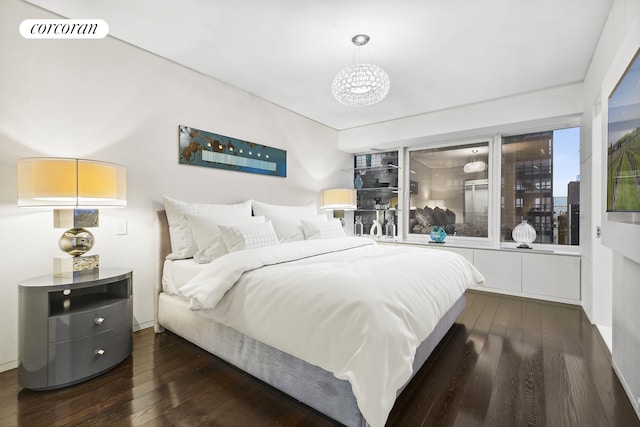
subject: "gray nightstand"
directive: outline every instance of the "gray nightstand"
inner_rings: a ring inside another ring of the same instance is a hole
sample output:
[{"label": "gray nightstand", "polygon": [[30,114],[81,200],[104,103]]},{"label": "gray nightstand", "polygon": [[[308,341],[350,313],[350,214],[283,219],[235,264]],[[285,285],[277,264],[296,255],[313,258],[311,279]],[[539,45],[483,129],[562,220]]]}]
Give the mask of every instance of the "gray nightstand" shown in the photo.
[{"label": "gray nightstand", "polygon": [[19,283],[19,353],[18,382],[23,387],[36,390],[59,388],[83,381],[98,375],[114,367],[128,357],[132,351],[132,270],[120,268],[100,268],[98,271],[73,278],[49,275],[35,278]]}]

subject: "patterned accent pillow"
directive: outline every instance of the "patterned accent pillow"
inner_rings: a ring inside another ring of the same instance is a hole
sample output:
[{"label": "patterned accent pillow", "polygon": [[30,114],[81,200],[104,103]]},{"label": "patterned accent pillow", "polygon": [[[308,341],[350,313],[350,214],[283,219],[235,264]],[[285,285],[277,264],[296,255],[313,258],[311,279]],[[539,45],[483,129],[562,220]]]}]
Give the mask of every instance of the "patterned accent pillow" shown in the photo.
[{"label": "patterned accent pillow", "polygon": [[306,240],[317,239],[325,239],[345,237],[345,231],[339,219],[332,219],[328,221],[308,220],[302,219],[301,222],[305,237]]},{"label": "patterned accent pillow", "polygon": [[231,217],[251,217],[251,201],[235,204],[211,204],[191,203],[179,201],[166,196],[162,196],[169,225],[169,230],[172,252],[166,259],[181,259],[193,257],[197,250],[197,245],[193,236],[187,219],[185,214],[211,215]]},{"label": "patterned accent pillow", "polygon": [[187,218],[198,249],[193,258],[195,262],[200,264],[212,262],[215,259],[226,254],[227,251],[219,226],[239,225],[250,224],[264,223],[266,219],[262,216],[242,217],[235,217],[200,215],[189,215],[188,213]]},{"label": "patterned accent pillow", "polygon": [[228,226],[220,225],[219,228],[226,247],[227,252],[233,252],[248,249],[252,249],[280,244],[277,237],[270,220],[265,222],[257,224],[232,225]]}]

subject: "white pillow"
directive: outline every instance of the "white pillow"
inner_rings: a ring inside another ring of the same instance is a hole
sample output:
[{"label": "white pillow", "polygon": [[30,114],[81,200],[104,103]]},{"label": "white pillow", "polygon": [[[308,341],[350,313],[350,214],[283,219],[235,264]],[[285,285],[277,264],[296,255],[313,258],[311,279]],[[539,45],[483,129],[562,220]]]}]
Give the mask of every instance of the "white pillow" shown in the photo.
[{"label": "white pillow", "polygon": [[220,225],[238,225],[264,223],[265,219],[264,216],[241,217],[223,217],[204,215],[193,215],[187,214],[186,216],[190,226],[193,237],[197,245],[197,250],[193,257],[195,262],[202,264],[208,263],[221,256],[227,253],[227,250],[219,228]]},{"label": "white pillow", "polygon": [[232,217],[251,217],[251,201],[235,204],[211,204],[191,203],[179,201],[166,196],[162,196],[169,225],[169,230],[172,252],[166,259],[181,259],[193,257],[197,250],[197,246],[185,215],[188,214],[196,214]]},{"label": "white pillow", "polygon": [[339,219],[332,219],[328,221],[308,220],[302,218],[301,223],[304,233],[306,239],[325,239],[345,237],[345,231]]},{"label": "white pillow", "polygon": [[[272,216],[270,219],[272,222],[275,232],[282,243],[297,241],[305,239],[304,231],[301,223],[301,219],[295,217],[279,216]],[[326,213],[303,218],[310,221],[327,222],[327,218]]]},{"label": "white pillow", "polygon": [[311,204],[302,206],[276,205],[264,203],[258,201],[252,200],[252,208],[254,215],[265,216],[267,220],[271,220],[275,231],[281,242],[288,242],[300,240],[304,240],[304,234],[299,220],[303,218],[311,219],[318,216],[316,204]]},{"label": "white pillow", "polygon": [[238,251],[247,249],[251,249],[275,245],[279,243],[275,232],[270,221],[258,224],[232,225],[228,226],[220,225],[219,228],[228,252]]},{"label": "white pillow", "polygon": [[315,216],[317,215],[317,208],[315,204],[303,206],[273,205],[252,200],[252,207],[254,215],[264,216],[269,219],[274,216],[280,217],[299,218],[297,219]]}]

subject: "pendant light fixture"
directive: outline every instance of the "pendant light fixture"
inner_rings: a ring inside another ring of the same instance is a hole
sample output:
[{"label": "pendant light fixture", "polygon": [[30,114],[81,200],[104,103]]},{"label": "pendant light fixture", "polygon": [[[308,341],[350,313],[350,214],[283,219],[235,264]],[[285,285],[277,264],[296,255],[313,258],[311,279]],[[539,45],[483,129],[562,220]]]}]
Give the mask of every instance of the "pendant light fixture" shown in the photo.
[{"label": "pendant light fixture", "polygon": [[475,160],[475,156],[478,152],[480,150],[476,149],[472,150],[473,157],[472,161],[465,164],[462,170],[466,173],[472,173],[481,172],[485,170],[487,166],[485,162],[481,161],[477,161]]},{"label": "pendant light fixture", "polygon": [[354,65],[349,66],[338,73],[335,77],[332,84],[332,92],[335,98],[341,103],[348,106],[367,106],[375,104],[379,102],[387,95],[390,85],[390,80],[388,74],[381,68],[375,65],[360,62],[360,51],[361,47],[368,43],[370,39],[369,35],[362,34],[352,37],[352,42],[356,47],[354,53]]}]

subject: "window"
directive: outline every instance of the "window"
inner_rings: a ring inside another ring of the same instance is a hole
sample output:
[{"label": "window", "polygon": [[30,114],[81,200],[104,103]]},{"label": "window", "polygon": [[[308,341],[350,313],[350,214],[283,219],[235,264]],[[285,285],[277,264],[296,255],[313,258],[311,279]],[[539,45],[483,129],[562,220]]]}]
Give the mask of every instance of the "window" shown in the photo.
[{"label": "window", "polygon": [[443,226],[448,236],[477,237],[488,237],[489,175],[488,165],[489,149],[489,142],[478,143],[441,148],[417,150],[409,152],[410,166],[410,201],[408,232],[412,234],[429,234],[436,225]]},{"label": "window", "polygon": [[502,174],[501,241],[512,241],[511,232],[513,227],[525,219],[533,226],[537,234],[536,243],[567,245],[579,245],[579,190],[580,186],[579,173],[579,128],[571,128],[512,136],[502,137]]}]

